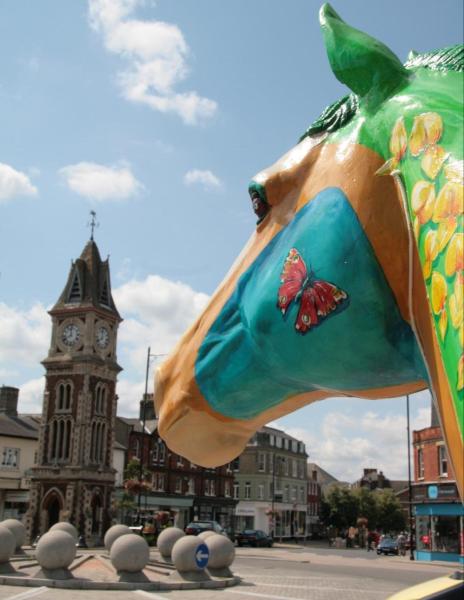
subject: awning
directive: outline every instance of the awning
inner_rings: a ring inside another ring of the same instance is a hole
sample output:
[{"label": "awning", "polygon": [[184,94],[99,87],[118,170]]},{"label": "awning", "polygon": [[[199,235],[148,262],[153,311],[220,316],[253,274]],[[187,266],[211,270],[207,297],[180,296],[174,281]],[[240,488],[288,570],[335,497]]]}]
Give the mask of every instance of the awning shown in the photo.
[{"label": "awning", "polygon": [[[147,508],[152,509],[156,507],[169,507],[173,509],[178,508],[187,508],[193,506],[193,497],[176,497],[160,496],[148,494],[146,496],[142,494],[140,505],[141,509]],[[121,499],[125,492],[122,488],[115,491],[115,496],[117,500]],[[137,494],[134,498],[135,504],[138,505],[138,497]]]}]

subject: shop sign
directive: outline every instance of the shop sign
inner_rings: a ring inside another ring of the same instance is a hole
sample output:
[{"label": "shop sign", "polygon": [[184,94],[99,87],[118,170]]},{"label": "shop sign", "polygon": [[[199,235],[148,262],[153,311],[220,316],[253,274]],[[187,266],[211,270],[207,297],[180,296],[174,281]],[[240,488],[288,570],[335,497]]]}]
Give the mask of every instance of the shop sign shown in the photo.
[{"label": "shop sign", "polygon": [[235,511],[235,515],[238,516],[255,516],[255,509],[251,507],[236,507]]},{"label": "shop sign", "polygon": [[427,490],[428,498],[433,500],[438,498],[438,487],[435,485],[429,485]]}]

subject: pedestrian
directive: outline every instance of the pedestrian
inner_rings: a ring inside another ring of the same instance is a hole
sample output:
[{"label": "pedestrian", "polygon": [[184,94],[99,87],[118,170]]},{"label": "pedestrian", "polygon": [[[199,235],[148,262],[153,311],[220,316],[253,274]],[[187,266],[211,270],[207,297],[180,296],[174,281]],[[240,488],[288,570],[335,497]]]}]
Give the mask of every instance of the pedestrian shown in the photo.
[{"label": "pedestrian", "polygon": [[399,555],[404,556],[405,556],[406,552],[406,536],[404,532],[401,532],[398,536],[397,538],[398,550]]},{"label": "pedestrian", "polygon": [[375,537],[372,531],[369,531],[367,535],[367,552],[368,552],[375,549],[372,546],[374,542],[375,538]]}]

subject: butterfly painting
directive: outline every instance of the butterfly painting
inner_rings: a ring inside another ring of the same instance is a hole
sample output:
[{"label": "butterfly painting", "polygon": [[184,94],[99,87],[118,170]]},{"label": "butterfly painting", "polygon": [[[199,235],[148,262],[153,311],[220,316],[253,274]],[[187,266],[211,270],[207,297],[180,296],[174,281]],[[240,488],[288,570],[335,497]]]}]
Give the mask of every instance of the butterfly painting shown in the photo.
[{"label": "butterfly painting", "polygon": [[281,283],[278,292],[278,307],[284,316],[292,302],[299,303],[299,309],[295,324],[295,329],[302,334],[306,333],[348,300],[347,293],[330,282],[320,279],[316,279],[312,271],[309,274],[305,262],[297,249],[292,248],[285,260],[280,279]]}]

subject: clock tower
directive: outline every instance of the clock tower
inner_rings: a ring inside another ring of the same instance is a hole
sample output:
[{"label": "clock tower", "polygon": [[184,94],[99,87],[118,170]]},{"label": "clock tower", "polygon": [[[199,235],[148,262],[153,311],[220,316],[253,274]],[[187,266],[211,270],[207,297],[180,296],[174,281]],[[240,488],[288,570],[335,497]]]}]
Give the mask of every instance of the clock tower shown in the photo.
[{"label": "clock tower", "polygon": [[48,355],[42,362],[46,378],[37,460],[31,474],[30,505],[25,521],[30,539],[45,532],[58,520],[70,521],[87,540],[101,538],[110,524],[115,471],[112,465],[112,453],[117,402],[116,389],[117,376],[121,369],[117,362],[116,352],[117,332],[121,318],[117,310],[111,292],[109,260],[102,261],[93,235],[84,248],[80,257],[72,262],[66,284],[57,302],[49,312],[52,320],[51,342]]}]

